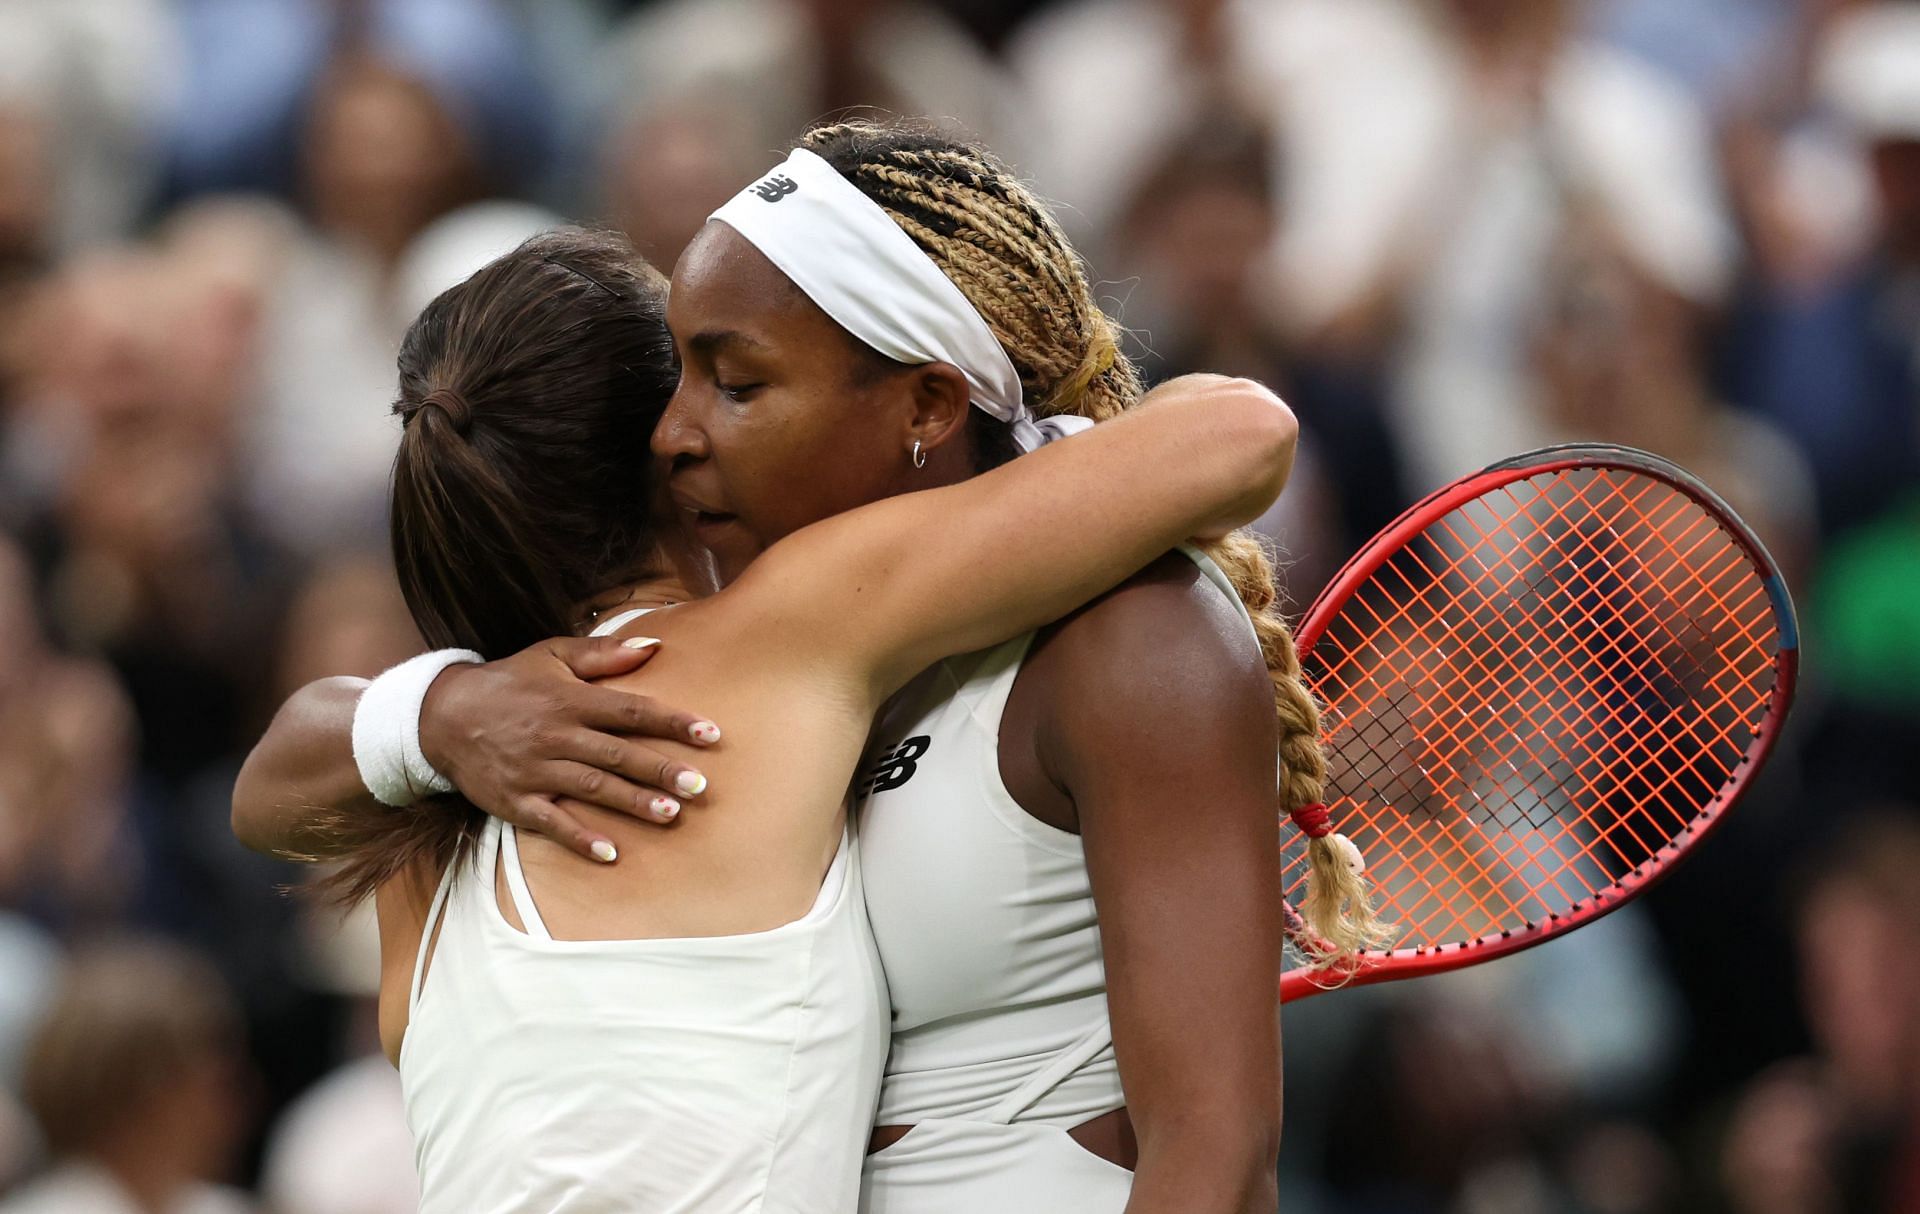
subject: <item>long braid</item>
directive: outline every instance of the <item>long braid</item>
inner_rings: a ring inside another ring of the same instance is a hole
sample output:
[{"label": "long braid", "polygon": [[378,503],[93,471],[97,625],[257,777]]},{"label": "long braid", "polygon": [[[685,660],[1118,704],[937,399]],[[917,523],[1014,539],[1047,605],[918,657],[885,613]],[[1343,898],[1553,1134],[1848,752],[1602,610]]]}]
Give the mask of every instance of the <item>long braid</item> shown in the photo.
[{"label": "long braid", "polygon": [[[1047,207],[989,152],[918,124],[851,122],[815,128],[801,141],[881,206],[972,302],[1013,361],[1029,403],[1037,414],[1073,414],[1101,421],[1137,404],[1145,391],[1138,371],[1120,347],[1119,327],[1097,306],[1085,267]],[[1251,614],[1273,685],[1280,730],[1278,800],[1286,814],[1321,800],[1326,777],[1318,708],[1304,680],[1292,634],[1278,607],[1272,567],[1260,543],[1244,530],[1206,547]],[[1364,881],[1329,839],[1315,839],[1309,848],[1308,894],[1299,910],[1325,947],[1318,959],[1327,963],[1384,943],[1388,936],[1375,917]]]}]

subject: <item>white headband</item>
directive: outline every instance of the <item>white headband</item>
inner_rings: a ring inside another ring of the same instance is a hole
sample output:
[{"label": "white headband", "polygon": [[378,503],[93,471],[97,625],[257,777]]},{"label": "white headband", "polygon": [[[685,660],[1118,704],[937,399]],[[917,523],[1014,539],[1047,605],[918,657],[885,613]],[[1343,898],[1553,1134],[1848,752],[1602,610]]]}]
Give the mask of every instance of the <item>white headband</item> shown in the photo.
[{"label": "white headband", "polygon": [[814,152],[796,148],[782,164],[714,212],[710,218],[725,223],[750,242],[840,326],[884,356],[910,366],[945,361],[962,371],[970,387],[972,404],[1011,427],[1016,444],[1025,452],[1092,425],[1089,419],[1064,415],[1036,420],[1024,404],[1017,371],[983,318],[957,287],[886,212]]}]

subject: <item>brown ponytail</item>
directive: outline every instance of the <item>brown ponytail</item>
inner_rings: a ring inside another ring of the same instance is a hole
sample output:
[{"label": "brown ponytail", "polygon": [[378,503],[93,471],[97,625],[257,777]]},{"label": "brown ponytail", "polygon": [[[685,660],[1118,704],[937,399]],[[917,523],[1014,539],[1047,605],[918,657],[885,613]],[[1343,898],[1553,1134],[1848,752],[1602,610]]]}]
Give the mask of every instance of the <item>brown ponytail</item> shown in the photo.
[{"label": "brown ponytail", "polygon": [[[1120,347],[1120,330],[1096,304],[1084,266],[1046,206],[988,151],[918,124],[850,122],[813,129],[801,141],[882,207],[976,306],[1013,361],[1035,413],[1111,418],[1137,403],[1144,391],[1138,372]],[[1326,777],[1317,706],[1304,681],[1291,632],[1277,606],[1272,566],[1257,540],[1244,531],[1207,547],[1251,614],[1272,680],[1280,725],[1278,805],[1284,815],[1321,800]],[[1378,923],[1363,879],[1328,837],[1310,842],[1308,894],[1299,910],[1319,939],[1308,946],[1327,964],[1385,943],[1390,934]],[[988,439],[983,465],[1011,454],[1010,442]]]},{"label": "brown ponytail", "polygon": [[[401,588],[417,625],[430,646],[471,648],[490,658],[503,657],[547,637],[570,632],[580,604],[606,589],[647,575],[657,554],[652,523],[651,433],[673,389],[677,371],[665,322],[666,281],[619,237],[571,228],[537,237],[435,298],[409,328],[399,355],[398,415],[403,428],[393,472],[391,540]],[[444,808],[412,807],[375,815],[335,815],[320,826],[349,859],[322,883],[323,892],[356,901],[419,860],[450,865],[476,837],[484,816],[457,796]]]}]

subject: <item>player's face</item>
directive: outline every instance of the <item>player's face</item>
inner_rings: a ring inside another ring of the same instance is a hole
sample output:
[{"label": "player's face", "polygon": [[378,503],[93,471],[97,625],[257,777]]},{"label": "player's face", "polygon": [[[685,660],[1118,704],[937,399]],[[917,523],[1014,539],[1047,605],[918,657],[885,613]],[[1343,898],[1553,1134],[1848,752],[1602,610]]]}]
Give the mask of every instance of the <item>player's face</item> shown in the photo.
[{"label": "player's face", "polygon": [[668,489],[684,523],[714,556],[723,582],[736,576],[763,548],[804,525],[909,488],[905,427],[913,406],[905,375],[862,374],[872,363],[850,336],[809,300],[752,245],[724,224],[709,223],[681,257],[674,274],[667,318],[682,365],[678,387],[652,439],[655,453],[670,463]]}]

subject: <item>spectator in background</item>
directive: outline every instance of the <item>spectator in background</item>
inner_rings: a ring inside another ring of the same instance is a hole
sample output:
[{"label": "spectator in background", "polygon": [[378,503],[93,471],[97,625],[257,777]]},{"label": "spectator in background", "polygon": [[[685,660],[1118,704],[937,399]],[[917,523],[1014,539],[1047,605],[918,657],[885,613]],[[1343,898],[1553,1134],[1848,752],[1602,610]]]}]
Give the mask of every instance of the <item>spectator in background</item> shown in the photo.
[{"label": "spectator in background", "polygon": [[725,90],[698,91],[665,102],[629,102],[608,125],[599,154],[599,203],[605,218],[625,233],[638,251],[654,264],[670,269],[714,209],[731,197],[741,181],[764,168],[764,151],[754,140],[757,123],[740,95],[728,96]]},{"label": "spectator in background", "polygon": [[[606,177],[625,223],[652,212],[660,216],[633,233],[639,248],[660,265],[670,268],[697,222],[733,192],[720,184],[751,174],[769,150],[786,146],[810,123],[853,106],[931,118],[990,142],[1017,119],[1017,102],[1003,70],[956,20],[929,0],[661,0],[617,27],[601,70],[614,169]],[[681,181],[643,157],[667,151],[680,157],[669,164],[690,177]],[[689,147],[690,138],[709,143],[703,150]]]},{"label": "spectator in background", "polygon": [[69,645],[108,656],[128,685],[143,727],[144,762],[169,786],[233,745],[250,692],[257,690],[258,664],[248,657],[267,622],[280,573],[279,554],[251,531],[240,503],[236,449],[248,320],[245,308],[199,267],[161,248],[128,248],[78,261],[46,287],[28,323],[34,352],[14,415],[21,428],[9,450],[21,481],[41,486],[28,544],[47,580],[50,622]]},{"label": "spectator in background", "polygon": [[[1285,40],[1271,28],[1300,6],[1285,0],[1264,4],[1227,0],[1072,0],[1041,8],[1008,39],[1008,61],[1031,108],[1010,149],[1045,193],[1064,202],[1062,221],[1079,238],[1106,239],[1159,160],[1179,146],[1180,137],[1215,121],[1266,129],[1274,118],[1277,60],[1269,53]],[[1124,246],[1095,256],[1101,262],[1125,251]]]},{"label": "spectator in background", "polygon": [[[0,540],[0,681],[0,923],[6,974],[12,984],[1,999],[0,1036],[37,1003],[35,975],[45,975],[46,929],[63,930],[111,921],[126,910],[140,874],[128,820],[136,725],[129,702],[110,671],[97,663],[64,657],[50,648],[40,628],[28,564],[10,541]],[[16,1037],[0,1039],[0,1082],[11,1072],[20,1046]]]},{"label": "spectator in background", "polygon": [[[258,356],[265,380],[263,407],[257,411],[248,437],[251,511],[279,541],[306,555],[324,558],[342,550],[385,551],[386,486],[400,431],[391,414],[399,336],[426,302],[491,259],[562,220],[531,204],[492,199],[445,209],[447,201],[468,192],[453,187],[460,173],[449,160],[437,171],[402,166],[424,148],[445,112],[432,119],[426,93],[386,95],[425,124],[409,135],[393,131],[382,148],[370,149],[366,133],[340,139],[343,160],[386,163],[325,170],[339,177],[327,191],[358,217],[318,243],[299,238],[279,261],[262,262],[270,313]],[[374,127],[409,123],[377,102],[357,119]],[[364,174],[377,178],[390,169],[409,184],[395,189],[357,181]],[[366,209],[353,200],[367,195],[412,199]],[[357,255],[376,245],[384,251],[378,259]],[[388,79],[379,91],[398,86]]]},{"label": "spectator in background", "polygon": [[1572,214],[1544,268],[1544,294],[1532,348],[1545,434],[1559,441],[1583,440],[1619,443],[1651,450],[1687,467],[1720,494],[1754,529],[1796,588],[1804,584],[1818,531],[1812,476],[1797,448],[1769,422],[1724,406],[1712,393],[1708,331],[1715,298],[1686,292],[1686,282],[1666,275],[1600,211]]},{"label": "spectator in background", "polygon": [[1505,1016],[1474,1016],[1458,1006],[1410,1003],[1375,1016],[1340,1082],[1326,1128],[1328,1184],[1347,1209],[1394,1214],[1473,1214],[1506,1209],[1562,1214],[1566,1206],[1537,1160],[1549,1143],[1556,1101],[1527,1054],[1516,1047]]},{"label": "spectator in background", "polygon": [[208,193],[268,191],[291,195],[301,176],[298,132],[305,125],[311,91],[341,54],[368,53],[399,66],[443,97],[453,99],[466,127],[479,131],[495,185],[511,185],[539,174],[551,143],[550,94],[529,63],[516,4],[507,0],[283,0],[173,0],[188,69],[178,117],[171,130],[171,195],[176,198]]},{"label": "spectator in background", "polygon": [[[1369,251],[1348,300],[1322,304],[1336,322],[1396,328],[1394,418],[1421,488],[1544,442],[1550,431],[1537,408],[1529,360],[1533,318],[1540,306],[1541,269],[1571,214],[1595,208],[1663,283],[1689,298],[1711,298],[1725,289],[1734,249],[1721,207],[1708,128],[1690,98],[1676,83],[1583,35],[1574,0],[1447,0],[1422,6],[1421,51],[1399,74],[1389,92],[1352,103],[1405,108],[1391,171],[1363,184],[1347,174],[1330,174],[1327,188],[1380,190],[1395,201],[1391,221]],[[1305,226],[1295,229],[1288,265],[1311,276],[1318,237]],[[1328,198],[1320,219],[1337,220]]]},{"label": "spectator in background", "polygon": [[50,927],[117,911],[124,898],[128,860],[123,781],[129,776],[132,714],[109,674],[95,665],[62,658],[48,651],[37,621],[32,582],[25,560],[10,541],[0,536],[0,693],[0,1193],[23,1174],[35,1147],[28,1119],[17,1103],[27,1039],[53,992],[62,950]]},{"label": "spectator in background", "polygon": [[1837,836],[1805,893],[1798,920],[1801,993],[1818,1055],[1777,1067],[1752,1085],[1737,1104],[1723,1150],[1720,1172],[1723,1189],[1735,1214],[1836,1214],[1840,1211],[1912,1214],[1920,1210],[1920,883],[1920,812],[1905,806],[1864,821]]},{"label": "spectator in background", "polygon": [[457,120],[453,98],[436,89],[428,77],[398,61],[372,53],[347,53],[334,60],[322,75],[308,107],[302,156],[308,201],[318,230],[349,251],[369,260],[382,274],[389,272],[413,238],[433,219],[476,197],[481,191],[481,161],[474,131]]},{"label": "spectator in background", "polygon": [[1271,540],[1283,556],[1290,593],[1303,608],[1347,556],[1397,515],[1407,502],[1399,455],[1384,417],[1383,382],[1371,366],[1301,345],[1282,328],[1283,289],[1267,272],[1279,223],[1271,140],[1263,127],[1222,117],[1186,131],[1150,166],[1116,219],[1115,263],[1131,281],[1125,307],[1129,328],[1141,350],[1137,361],[1150,383],[1202,369],[1251,377],[1274,386],[1294,408],[1306,437],[1288,494],[1254,527]]},{"label": "spectator in background", "polygon": [[[1565,1082],[1565,1075],[1538,1047],[1555,1048],[1550,1028],[1533,1021],[1530,1003],[1451,999],[1430,991],[1373,1005],[1357,1048],[1338,1082],[1327,1115],[1325,1176],[1339,1200],[1330,1208],[1380,1214],[1657,1214],[1677,1210],[1678,1164],[1669,1146],[1636,1121]],[[1609,1008],[1637,1012],[1623,999],[1613,999]]]},{"label": "spectator in background", "polygon": [[176,142],[176,190],[279,188],[303,202],[310,225],[258,206],[250,218],[229,205],[222,213],[240,229],[230,237],[255,249],[250,287],[261,302],[255,359],[257,402],[246,429],[252,510],[276,538],[305,554],[381,543],[385,475],[399,433],[387,415],[399,337],[411,317],[393,296],[394,275],[409,245],[432,221],[469,202],[531,187],[543,180],[553,139],[551,93],[533,73],[517,6],[504,0],[375,0],[351,4],[304,0],[262,5],[245,0],[186,0],[181,13],[195,70]]},{"label": "spectator in background", "polygon": [[160,167],[166,129],[173,119],[184,78],[183,52],[168,0],[10,0],[0,7],[0,128],[16,123],[32,129],[45,201],[44,251],[65,253],[126,236],[151,199]]},{"label": "spectator in background", "polygon": [[384,487],[399,431],[388,414],[399,338],[409,320],[393,297],[394,274],[410,243],[435,219],[483,194],[479,133],[461,121],[451,97],[399,61],[368,52],[344,55],[324,72],[307,111],[301,155],[313,230],[293,228],[260,285],[269,302],[259,355],[263,381],[261,407],[252,427],[251,464],[257,487],[252,500],[275,534],[305,553],[343,542],[374,546],[382,529]]},{"label": "spectator in background", "polygon": [[1288,228],[1310,227],[1318,256],[1310,277],[1293,279],[1288,319],[1322,322],[1322,295],[1344,290],[1385,221],[1379,213],[1394,197],[1377,186],[1403,172],[1400,126],[1423,117],[1391,102],[1405,91],[1404,74],[1422,68],[1421,22],[1410,0],[1066,0],[1041,7],[1008,39],[1008,58],[1029,103],[1015,149],[1044,192],[1064,202],[1062,220],[1103,264],[1114,255],[1111,228],[1152,167],[1194,129],[1214,121],[1252,124],[1278,143],[1267,164],[1286,167],[1285,179],[1271,186],[1284,205]]},{"label": "spectator in background", "polygon": [[1270,0],[1077,0],[1039,15],[1012,42],[1012,56],[1034,97],[1040,151],[1031,158],[1045,185],[1098,227],[1142,179],[1163,147],[1224,112],[1264,121],[1280,144],[1282,227],[1266,271],[1288,285],[1280,315],[1307,348],[1381,362],[1394,368],[1393,414],[1416,488],[1437,483],[1539,442],[1545,430],[1532,408],[1526,352],[1539,269],[1572,197],[1594,194],[1633,218],[1629,236],[1692,292],[1720,290],[1732,254],[1706,125],[1686,92],[1642,64],[1583,35],[1578,0]]},{"label": "spectator in background", "polygon": [[[1771,251],[1749,289],[1730,354],[1734,390],[1742,403],[1779,423],[1804,447],[1813,463],[1827,526],[1836,530],[1869,520],[1920,478],[1920,7],[1902,2],[1858,6],[1828,26],[1813,69],[1817,96],[1865,151],[1874,217],[1863,249],[1824,256],[1806,255],[1796,231],[1780,232],[1783,188],[1748,211],[1762,249]],[[1783,161],[1807,143],[1782,139],[1775,153]],[[1845,186],[1846,175],[1833,173],[1828,180]]]},{"label": "spectator in background", "polygon": [[202,959],[168,944],[144,941],[97,945],[76,954],[29,1048],[24,1094],[53,1165],[51,1172],[1,1204],[3,1214],[241,1214],[249,1208],[239,1193],[209,1183],[227,1174],[244,1131],[246,1110],[239,1022],[217,974]]},{"label": "spectator in background", "polygon": [[[179,804],[170,834],[161,843],[195,895],[177,928],[218,963],[240,1001],[264,1091],[263,1113],[272,1114],[331,1071],[340,1059],[377,1051],[370,1011],[360,1005],[365,978],[334,934],[335,918],[309,898],[287,894],[310,876],[302,867],[232,847],[230,824],[232,786],[241,756],[233,752],[197,774]],[[264,703],[278,703],[292,690],[320,678],[338,675],[370,677],[421,651],[421,643],[386,556],[344,555],[323,560],[301,583],[280,623],[268,664],[271,685]],[[383,1181],[376,1162],[369,1161],[363,1179],[377,1189]],[[372,1114],[363,1129],[378,1138],[385,1123]]]}]

